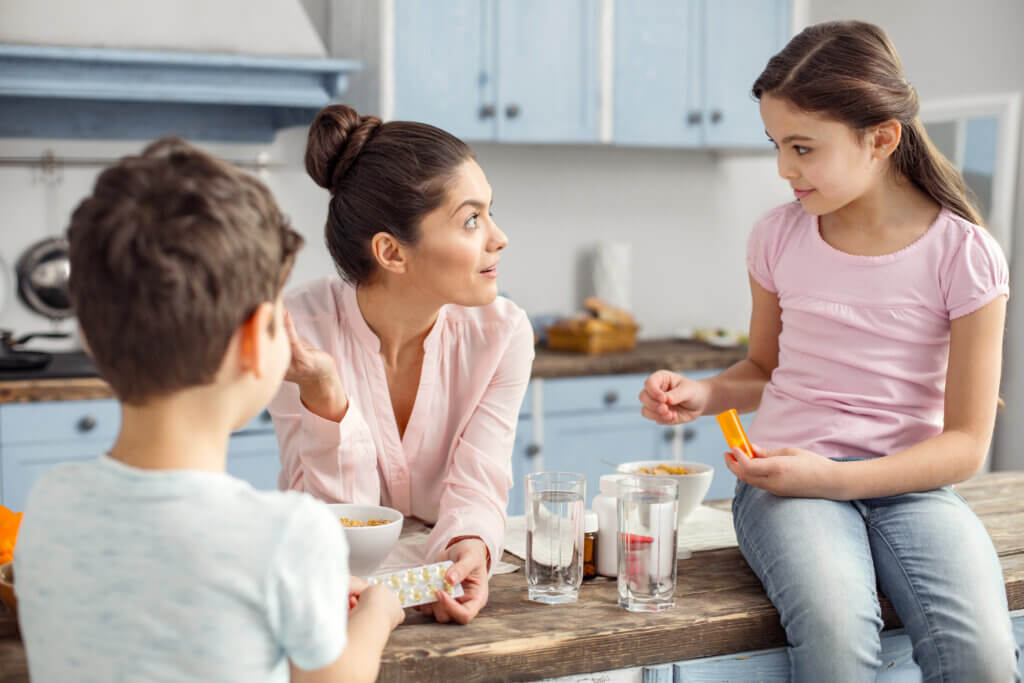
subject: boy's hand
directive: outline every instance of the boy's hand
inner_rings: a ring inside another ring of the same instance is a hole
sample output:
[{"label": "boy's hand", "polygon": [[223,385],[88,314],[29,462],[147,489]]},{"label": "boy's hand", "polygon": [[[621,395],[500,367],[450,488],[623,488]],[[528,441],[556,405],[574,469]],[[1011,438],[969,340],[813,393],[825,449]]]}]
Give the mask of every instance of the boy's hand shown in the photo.
[{"label": "boy's hand", "polygon": [[648,377],[639,396],[642,406],[642,416],[663,425],[673,425],[692,421],[703,414],[707,403],[707,389],[703,384],[676,373],[665,370],[659,370]]},{"label": "boy's hand", "polygon": [[808,450],[790,447],[770,450],[750,444],[756,457],[752,459],[736,447],[724,454],[726,465],[735,476],[748,484],[762,489],[781,497],[823,498],[837,500],[844,499],[839,489],[841,482],[838,471],[839,463]]},{"label": "boy's hand", "polygon": [[299,337],[289,313],[285,311],[284,325],[291,347],[291,362],[283,379],[298,384],[300,391],[300,399],[309,411],[325,419],[338,422],[342,419],[347,411],[348,397],[343,387],[333,358],[323,350],[314,347]]},{"label": "boy's hand", "polygon": [[451,560],[455,563],[447,570],[446,579],[454,585],[461,582],[464,593],[458,599],[439,591],[438,601],[416,608],[425,614],[432,614],[439,623],[454,621],[460,624],[468,624],[486,604],[489,594],[487,556],[488,552],[486,544],[478,537],[468,537],[454,543],[446,549],[441,558],[443,560]]},{"label": "boy's hand", "polygon": [[349,581],[349,610],[353,609],[357,606],[361,593],[370,585],[365,581],[358,577],[350,576]]},{"label": "boy's hand", "polygon": [[389,626],[389,631],[404,621],[405,613],[396,593],[386,587],[378,585],[370,585],[363,588],[358,596],[358,602],[352,613],[361,612],[372,613],[381,617],[386,620]]}]

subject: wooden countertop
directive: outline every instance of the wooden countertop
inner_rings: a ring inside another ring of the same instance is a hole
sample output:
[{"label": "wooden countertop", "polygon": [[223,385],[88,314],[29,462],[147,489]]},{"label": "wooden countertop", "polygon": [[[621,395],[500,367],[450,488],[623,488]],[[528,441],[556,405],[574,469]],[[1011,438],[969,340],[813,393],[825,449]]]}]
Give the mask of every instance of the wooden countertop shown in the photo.
[{"label": "wooden countertop", "polygon": [[537,348],[532,374],[533,378],[547,378],[595,375],[649,373],[659,369],[668,369],[681,372],[703,369],[724,368],[747,357],[747,347],[718,348],[699,341],[652,340],[639,342],[634,350],[593,355]]},{"label": "wooden countertop", "polygon": [[[394,632],[385,651],[379,682],[394,683],[413,681],[484,681],[531,680],[785,646],[785,639],[777,613],[736,547],[695,553],[679,563],[675,609],[659,614],[632,614],[616,606],[616,583],[603,577],[583,584],[577,604],[549,606],[528,602],[522,571],[493,577],[489,604],[469,626],[437,624],[411,611],[405,623]],[[1002,564],[1010,610],[1024,609],[1024,471],[982,475],[956,488],[983,521],[996,546]],[[28,681],[22,643],[15,637],[13,619],[7,614],[0,617],[0,681]],[[900,624],[887,601],[883,599],[883,616],[887,629]],[[506,553],[507,561],[519,561]]]},{"label": "wooden countertop", "polygon": [[[533,378],[549,378],[617,374],[646,373],[663,368],[680,371],[726,367],[746,357],[746,347],[726,349],[717,348],[701,342],[689,341],[654,340],[639,342],[635,350],[595,355],[537,349],[532,374]],[[97,377],[92,378],[42,379],[0,381],[0,403],[79,400],[111,398],[113,394],[109,385]]]}]

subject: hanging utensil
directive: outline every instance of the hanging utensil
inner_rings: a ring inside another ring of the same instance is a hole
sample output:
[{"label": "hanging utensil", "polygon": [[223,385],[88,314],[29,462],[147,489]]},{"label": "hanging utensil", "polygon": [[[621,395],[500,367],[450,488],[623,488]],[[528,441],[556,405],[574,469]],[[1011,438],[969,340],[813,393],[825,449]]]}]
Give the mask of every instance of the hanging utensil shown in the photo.
[{"label": "hanging utensil", "polygon": [[16,268],[19,296],[30,309],[53,320],[61,320],[73,316],[68,284],[70,272],[69,247],[66,239],[62,237],[51,237],[32,244],[19,259]]}]

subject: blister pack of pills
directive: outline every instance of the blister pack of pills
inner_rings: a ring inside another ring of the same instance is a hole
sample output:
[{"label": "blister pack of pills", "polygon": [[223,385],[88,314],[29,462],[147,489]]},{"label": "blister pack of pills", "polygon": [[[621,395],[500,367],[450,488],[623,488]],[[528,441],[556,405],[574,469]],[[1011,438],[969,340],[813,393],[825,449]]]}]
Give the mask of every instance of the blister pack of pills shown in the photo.
[{"label": "blister pack of pills", "polygon": [[368,582],[372,585],[382,585],[396,592],[403,608],[412,607],[437,601],[436,592],[443,591],[453,597],[460,597],[464,593],[461,583],[453,585],[446,581],[445,575],[453,561],[444,561],[437,563],[370,576]]}]

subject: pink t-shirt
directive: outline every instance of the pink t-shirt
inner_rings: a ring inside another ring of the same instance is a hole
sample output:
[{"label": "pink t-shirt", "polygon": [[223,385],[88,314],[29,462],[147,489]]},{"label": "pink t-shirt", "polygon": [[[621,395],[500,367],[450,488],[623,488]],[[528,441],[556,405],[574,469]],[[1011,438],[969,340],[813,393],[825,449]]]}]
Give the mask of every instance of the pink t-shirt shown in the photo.
[{"label": "pink t-shirt", "polygon": [[334,357],[350,402],[346,415],[339,423],[322,419],[303,408],[296,383],[286,382],[269,406],[280,446],[282,465],[279,488],[305,491],[325,501],[382,504],[435,525],[426,545],[427,559],[436,559],[451,538],[464,535],[481,536],[490,550],[493,568],[502,553],[508,492],[512,484],[511,458],[519,409],[529,380],[534,356],[533,332],[525,312],[503,297],[484,307],[444,306],[425,341],[420,384],[404,435],[399,436],[377,337],[367,325],[358,307],[354,288],[334,276],[306,284],[288,295],[285,301],[300,337]]},{"label": "pink t-shirt", "polygon": [[1000,247],[988,232],[944,208],[920,239],[893,254],[861,257],[837,250],[821,239],[817,219],[795,202],[774,209],[757,222],[748,241],[747,266],[755,281],[778,296],[783,327],[779,338],[779,363],[766,387],[750,431],[751,440],[764,448],[799,446],[828,457],[881,456],[902,450],[942,432],[951,320],[969,314],[1000,296],[1008,296],[1008,266]]}]

